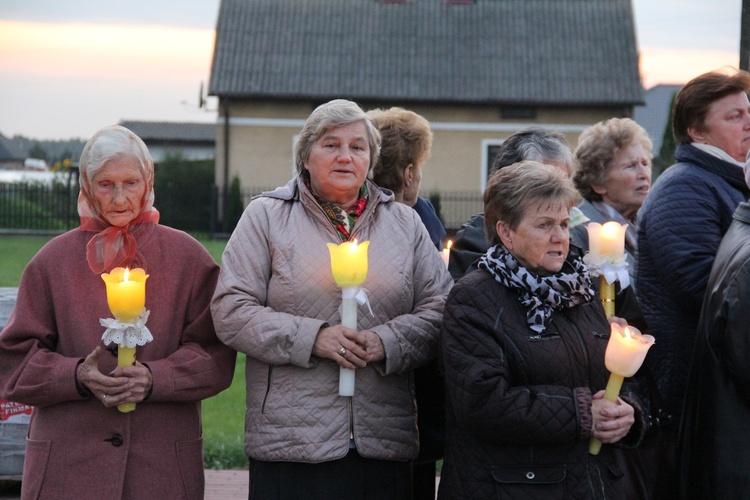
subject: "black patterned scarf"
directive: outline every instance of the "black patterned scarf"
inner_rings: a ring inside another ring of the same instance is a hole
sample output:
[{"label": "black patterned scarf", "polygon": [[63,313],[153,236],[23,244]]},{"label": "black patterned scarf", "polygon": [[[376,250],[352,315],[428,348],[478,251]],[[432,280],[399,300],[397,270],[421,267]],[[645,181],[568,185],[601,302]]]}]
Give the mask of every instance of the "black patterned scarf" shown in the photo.
[{"label": "black patterned scarf", "polygon": [[530,328],[538,333],[542,333],[546,329],[546,324],[554,310],[559,310],[590,302],[595,296],[589,271],[579,256],[569,257],[565,262],[561,271],[551,276],[540,276],[521,265],[502,244],[491,247],[480,259],[478,267],[486,270],[491,273],[497,282],[519,293],[521,304],[526,308],[527,320]]}]

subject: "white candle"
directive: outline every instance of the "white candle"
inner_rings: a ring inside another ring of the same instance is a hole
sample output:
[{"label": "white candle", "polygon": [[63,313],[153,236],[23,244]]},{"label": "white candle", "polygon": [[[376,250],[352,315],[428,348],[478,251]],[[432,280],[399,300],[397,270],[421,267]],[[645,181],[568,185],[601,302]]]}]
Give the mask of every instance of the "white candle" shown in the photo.
[{"label": "white candle", "polygon": [[449,264],[450,250],[452,246],[452,240],[448,240],[446,247],[442,250],[441,255],[444,263],[446,267],[447,268]]},{"label": "white candle", "polygon": [[[355,240],[351,242],[345,242],[338,245],[331,243],[327,244],[330,254],[332,271],[335,281],[342,289],[342,326],[357,330],[357,305],[356,296],[359,290],[359,286],[365,282],[368,268],[367,253],[369,245],[369,240],[358,245]],[[339,396],[353,396],[355,383],[355,370],[340,367]]]},{"label": "white candle", "polygon": [[589,249],[591,253],[600,258],[607,258],[616,260],[625,255],[625,233],[628,225],[619,223],[615,221],[609,221],[602,225],[593,221],[587,225],[587,229],[589,236]]},{"label": "white candle", "polygon": [[[342,326],[352,329],[357,329],[357,306],[356,295],[358,291],[358,287],[355,286],[351,287],[342,287],[342,315],[341,322]],[[339,392],[339,396],[353,396],[355,384],[355,370],[340,367]]]}]

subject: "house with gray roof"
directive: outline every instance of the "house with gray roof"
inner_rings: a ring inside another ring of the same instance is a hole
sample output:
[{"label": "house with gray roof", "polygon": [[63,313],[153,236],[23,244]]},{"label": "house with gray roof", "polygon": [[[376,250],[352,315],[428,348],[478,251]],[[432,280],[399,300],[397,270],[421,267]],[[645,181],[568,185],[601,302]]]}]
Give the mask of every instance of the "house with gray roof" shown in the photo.
[{"label": "house with gray roof", "polygon": [[[244,187],[273,187],[283,184],[293,175],[293,143],[307,116],[317,105],[335,98],[351,98],[366,110],[400,105],[429,119],[434,133],[433,153],[423,172],[422,193],[456,191],[481,194],[497,146],[511,134],[533,125],[562,132],[574,146],[583,129],[605,118],[632,116],[634,107],[644,101],[639,73],[632,1],[626,0],[222,0],[218,18],[208,95],[218,96],[219,114],[217,129],[217,185],[226,187],[236,175]],[[463,222],[476,209],[455,216]]]},{"label": "house with gray roof", "polygon": [[155,121],[144,121],[122,120],[118,124],[127,128],[140,137],[147,146],[155,163],[159,163],[169,156],[179,156],[187,160],[206,160],[215,158],[216,128],[214,123],[175,122]]},{"label": "house with gray roof", "polygon": [[17,147],[11,141],[0,133],[0,170],[17,170],[23,168],[26,157],[23,153],[19,151]]},{"label": "house with gray roof", "polygon": [[644,105],[635,107],[633,119],[647,131],[649,136],[653,143],[653,150],[655,157],[659,154],[663,141],[665,133],[671,133],[671,126],[670,117],[672,105],[675,96],[684,85],[678,84],[660,84],[652,87],[645,92]]}]

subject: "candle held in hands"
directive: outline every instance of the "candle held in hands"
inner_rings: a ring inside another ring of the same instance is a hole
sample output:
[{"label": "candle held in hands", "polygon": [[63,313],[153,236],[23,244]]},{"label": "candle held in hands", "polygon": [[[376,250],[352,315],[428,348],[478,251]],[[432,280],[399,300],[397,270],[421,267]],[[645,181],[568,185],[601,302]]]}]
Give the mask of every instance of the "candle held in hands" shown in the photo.
[{"label": "candle held in hands", "polygon": [[101,275],[106,285],[108,305],[113,315],[120,321],[126,323],[132,323],[143,312],[145,305],[145,283],[148,276],[143,269],[137,268],[130,270],[126,268],[115,268],[109,273],[105,273]]},{"label": "candle held in hands", "polygon": [[[632,377],[642,365],[648,350],[656,342],[652,335],[642,335],[638,329],[629,326],[623,327],[618,324],[612,323],[610,338],[605,353],[605,365],[611,373],[605,390],[604,399],[616,403],[625,377]],[[595,456],[599,453],[602,443],[593,436],[590,440],[589,452]]]},{"label": "candle held in hands", "polygon": [[618,324],[612,324],[610,337],[605,354],[605,365],[610,372],[619,374],[624,377],[630,377],[634,375],[641,366],[650,347],[654,344],[655,340],[653,336],[649,335],[644,335],[636,328],[629,326],[623,327]]},{"label": "candle held in hands", "polygon": [[[113,269],[110,273],[105,273],[101,275],[106,285],[107,299],[110,310],[117,320],[123,323],[135,323],[137,319],[145,309],[145,283],[148,276],[142,268],[131,269],[118,267]],[[131,366],[135,364],[136,348],[120,344],[118,350],[117,367]],[[136,407],[135,403],[118,404],[118,411],[125,413],[133,411]]]},{"label": "candle held in hands", "polygon": [[[338,245],[331,243],[327,244],[330,254],[332,274],[337,285],[342,288],[341,324],[348,328],[357,329],[357,306],[356,295],[360,285],[364,283],[367,275],[368,267],[367,251],[369,247],[369,241],[358,244],[355,239],[353,242],[345,242]],[[355,370],[340,367],[339,396],[353,396],[355,383]]]}]

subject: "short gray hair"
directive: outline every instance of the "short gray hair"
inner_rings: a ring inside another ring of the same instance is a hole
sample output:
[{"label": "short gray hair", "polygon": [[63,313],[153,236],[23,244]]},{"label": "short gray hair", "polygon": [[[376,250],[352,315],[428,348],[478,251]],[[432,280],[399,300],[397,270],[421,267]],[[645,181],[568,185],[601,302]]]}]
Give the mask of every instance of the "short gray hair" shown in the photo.
[{"label": "short gray hair", "polygon": [[370,153],[370,170],[376,163],[380,152],[381,136],[369,117],[355,102],[343,99],[335,99],[319,106],[312,112],[306,121],[298,137],[295,147],[295,164],[298,172],[303,172],[304,164],[308,159],[314,143],[329,130],[340,126],[362,121],[365,125]]},{"label": "short gray hair", "polygon": [[508,137],[501,145],[490,171],[490,175],[500,169],[522,161],[533,161],[543,163],[555,163],[567,165],[570,171],[568,172],[571,177],[576,169],[576,158],[570,145],[562,134],[537,127],[532,127],[515,133]]},{"label": "short gray hair", "polygon": [[630,118],[613,118],[597,123],[589,127],[580,135],[578,145],[575,152],[579,167],[573,178],[574,184],[584,198],[590,201],[602,201],[601,195],[595,192],[592,186],[605,184],[614,165],[615,156],[622,150],[635,143],[640,144],[651,161],[653,145],[646,130]]},{"label": "short gray hair", "polygon": [[523,161],[496,171],[490,178],[484,193],[485,235],[491,246],[501,243],[496,231],[497,222],[502,221],[511,229],[516,230],[530,205],[537,203],[563,203],[569,210],[579,202],[580,196],[569,177],[556,167],[532,161]]}]

